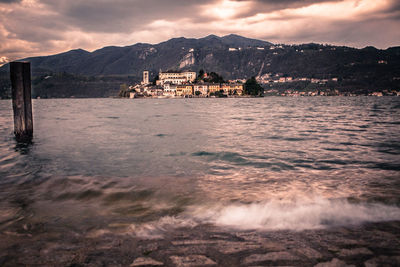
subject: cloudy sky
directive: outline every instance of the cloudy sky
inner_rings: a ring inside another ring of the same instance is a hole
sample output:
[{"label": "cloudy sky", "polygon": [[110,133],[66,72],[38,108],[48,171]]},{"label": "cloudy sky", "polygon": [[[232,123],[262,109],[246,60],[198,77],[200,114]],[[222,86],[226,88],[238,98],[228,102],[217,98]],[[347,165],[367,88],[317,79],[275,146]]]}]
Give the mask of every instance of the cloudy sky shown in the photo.
[{"label": "cloudy sky", "polygon": [[72,49],[81,48],[91,51],[109,45],[125,46],[139,42],[156,43],[175,37],[199,38],[213,33],[220,36],[232,33],[273,42],[290,44],[313,42],[362,47],[370,45],[380,48],[400,45],[400,0],[217,0],[40,0],[0,0],[0,58],[16,59],[31,56],[54,54]]}]

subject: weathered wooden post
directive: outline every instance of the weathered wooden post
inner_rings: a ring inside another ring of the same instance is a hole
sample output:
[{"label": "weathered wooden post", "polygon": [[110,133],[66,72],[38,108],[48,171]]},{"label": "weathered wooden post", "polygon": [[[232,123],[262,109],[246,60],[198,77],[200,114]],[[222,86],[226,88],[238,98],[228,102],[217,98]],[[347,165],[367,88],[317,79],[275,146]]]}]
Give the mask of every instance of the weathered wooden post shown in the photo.
[{"label": "weathered wooden post", "polygon": [[30,62],[10,62],[10,74],[12,89],[13,108],[14,116],[14,131],[17,141],[30,141],[33,136],[33,125],[32,112],[31,89],[31,79]]}]

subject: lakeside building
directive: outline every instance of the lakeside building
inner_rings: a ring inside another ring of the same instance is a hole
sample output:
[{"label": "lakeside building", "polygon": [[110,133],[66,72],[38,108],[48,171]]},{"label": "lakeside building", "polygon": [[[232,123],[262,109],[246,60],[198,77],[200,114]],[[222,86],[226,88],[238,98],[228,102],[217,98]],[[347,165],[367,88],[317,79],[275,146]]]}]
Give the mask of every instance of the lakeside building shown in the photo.
[{"label": "lakeside building", "polygon": [[223,84],[221,84],[220,88],[221,86],[221,88],[224,92],[224,93],[228,94],[230,91],[230,85],[225,83]]},{"label": "lakeside building", "polygon": [[182,85],[177,85],[176,90],[176,96],[186,96],[193,95],[193,85],[187,84],[180,84]]},{"label": "lakeside building", "polygon": [[201,93],[201,95],[207,95],[208,93],[208,88],[207,84],[196,84],[192,87],[194,87],[193,90],[195,94],[197,91]]},{"label": "lakeside building", "polygon": [[164,96],[171,97],[176,96],[177,89],[177,85],[176,84],[166,83],[165,83],[163,87],[164,91]]},{"label": "lakeside building", "polygon": [[223,83],[225,84],[221,84],[221,88],[224,92],[225,94],[232,95],[242,95],[243,93],[243,84],[237,83]]},{"label": "lakeside building", "polygon": [[145,88],[144,93],[145,93],[149,96],[162,96],[164,92],[165,91],[161,88],[156,86],[149,86]]},{"label": "lakeside building", "polygon": [[244,89],[244,85],[240,83],[232,83],[231,85],[230,83],[230,88],[229,90],[230,94],[235,94],[236,92],[236,94],[241,96],[242,94],[243,96]]},{"label": "lakeside building", "polygon": [[223,90],[223,93],[227,95],[239,95],[239,96],[243,95],[244,85],[240,83],[221,83],[223,84],[215,83],[202,83],[198,84],[183,84],[179,85],[165,84],[163,88],[164,88],[164,96],[172,96],[174,91],[176,96],[183,96],[196,95],[196,92],[200,92],[200,95],[204,96],[208,96],[214,94]]},{"label": "lakeside building", "polygon": [[220,84],[216,84],[210,83],[212,84],[207,84],[208,86],[208,93],[211,94],[209,93],[214,93],[221,90]]},{"label": "lakeside building", "polygon": [[166,72],[160,72],[159,75],[159,80],[161,85],[166,84],[164,83],[178,84],[182,84],[195,81],[197,76],[196,72],[188,71],[183,72],[175,71],[168,71]]}]

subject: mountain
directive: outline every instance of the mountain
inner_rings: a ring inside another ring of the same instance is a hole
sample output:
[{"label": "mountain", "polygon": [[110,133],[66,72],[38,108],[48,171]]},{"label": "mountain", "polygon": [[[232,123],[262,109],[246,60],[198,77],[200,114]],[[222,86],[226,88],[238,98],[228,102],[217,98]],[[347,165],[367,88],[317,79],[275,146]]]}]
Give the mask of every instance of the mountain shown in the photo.
[{"label": "mountain", "polygon": [[274,45],[272,43],[255,39],[246,38],[238,35],[232,34],[221,37],[220,39],[226,44],[233,47],[254,47],[256,46],[261,47]]},{"label": "mountain", "polygon": [[[80,49],[73,50],[63,53],[50,56],[26,58],[22,60],[31,61],[32,69],[35,73],[54,72],[66,72],[74,74],[91,75],[139,75],[145,69],[156,71],[160,69],[181,69],[187,67],[198,69],[199,65],[206,68],[213,68],[209,63],[214,64],[215,62],[211,59],[213,51],[218,52],[228,52],[229,47],[236,48],[244,48],[267,47],[273,45],[268,42],[243,37],[231,34],[226,36],[220,37],[213,35],[198,39],[188,38],[175,38],[155,45],[139,43],[131,46],[122,47],[110,46],[91,52]],[[3,71],[7,66],[2,67]]]},{"label": "mountain", "polygon": [[[340,82],[335,86],[344,90],[363,89],[367,90],[380,89],[400,89],[400,47],[395,47],[384,50],[368,47],[361,49],[339,46],[315,44],[315,43],[296,45],[276,45],[265,41],[247,38],[237,35],[231,34],[221,37],[211,35],[197,39],[180,37],[156,44],[139,43],[129,46],[121,47],[111,46],[102,48],[92,52],[78,49],[55,55],[29,58],[23,59],[31,62],[35,89],[47,92],[49,97],[55,97],[62,93],[63,79],[68,80],[70,89],[70,84],[75,81],[76,91],[64,95],[88,96],[86,92],[90,92],[89,96],[106,96],[118,89],[118,83],[130,83],[141,80],[142,70],[149,70],[151,78],[155,77],[160,70],[189,70],[197,71],[202,69],[219,73],[226,79],[241,78],[267,74],[283,76],[316,78],[325,79],[335,77]],[[9,89],[6,82],[0,82],[1,97]],[[8,70],[8,63],[0,67],[0,78],[8,76],[1,73]],[[59,77],[52,83],[43,77]],[[98,93],[97,88],[103,88],[102,93]],[[54,87],[62,91],[56,93]],[[86,89],[80,89],[84,84]]]}]

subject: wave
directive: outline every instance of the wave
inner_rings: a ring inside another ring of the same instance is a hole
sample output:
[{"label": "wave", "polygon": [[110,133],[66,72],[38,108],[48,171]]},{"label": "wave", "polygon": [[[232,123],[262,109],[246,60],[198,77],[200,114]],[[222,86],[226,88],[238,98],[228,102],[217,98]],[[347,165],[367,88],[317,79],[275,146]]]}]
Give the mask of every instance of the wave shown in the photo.
[{"label": "wave", "polygon": [[170,229],[185,227],[194,227],[200,224],[211,224],[216,226],[239,230],[264,230],[268,231],[283,230],[290,230],[295,231],[325,229],[330,227],[341,226],[359,225],[363,223],[390,221],[400,220],[400,208],[396,206],[390,206],[381,204],[357,203],[352,203],[346,200],[317,199],[312,201],[295,201],[291,202],[277,201],[269,201],[257,203],[243,204],[235,203],[227,205],[213,206],[201,206],[191,207],[185,212],[177,216],[165,216],[156,221],[150,222],[140,225],[131,225],[131,230],[137,236],[148,238],[161,238],[164,232]]},{"label": "wave", "polygon": [[219,226],[224,226],[242,229],[281,230],[297,230],[320,229],[332,226],[338,226],[359,224],[367,222],[374,222],[400,220],[400,208],[395,206],[389,206],[381,204],[351,203],[346,200],[337,200],[320,199],[306,202],[302,201],[288,202],[273,201],[247,204],[233,204],[225,206],[210,208],[199,208],[193,213],[196,219],[204,223],[212,223]]}]

